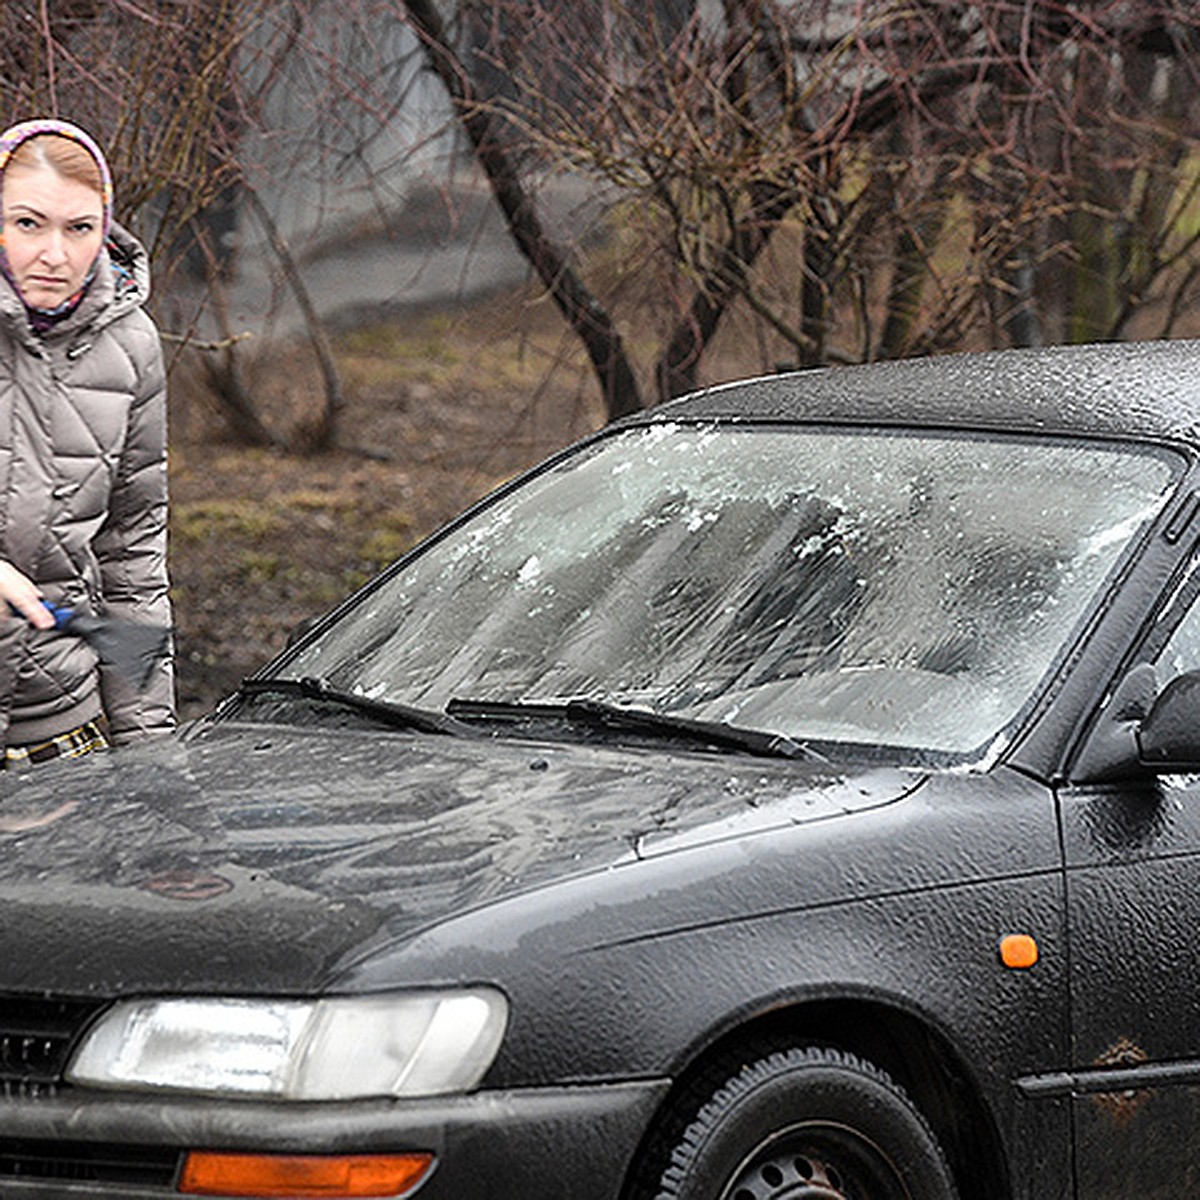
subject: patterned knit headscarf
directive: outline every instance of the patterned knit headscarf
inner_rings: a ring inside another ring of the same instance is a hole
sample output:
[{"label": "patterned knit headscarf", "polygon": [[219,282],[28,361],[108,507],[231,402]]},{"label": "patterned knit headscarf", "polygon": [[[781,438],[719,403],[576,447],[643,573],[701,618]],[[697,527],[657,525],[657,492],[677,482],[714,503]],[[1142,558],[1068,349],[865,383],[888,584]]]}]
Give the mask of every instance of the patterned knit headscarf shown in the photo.
[{"label": "patterned knit headscarf", "polygon": [[[35,119],[16,124],[0,134],[0,195],[2,195],[4,173],[15,150],[22,144],[37,136],[51,134],[69,139],[83,146],[97,163],[102,183],[102,245],[108,234],[112,222],[113,190],[111,173],[104,155],[93,139],[82,129],[72,123],[56,119]],[[87,289],[94,275],[94,265],[78,292],[53,310],[34,309],[27,305],[32,316],[53,320],[73,310]],[[3,214],[0,208],[0,271],[16,287],[4,248]]]}]

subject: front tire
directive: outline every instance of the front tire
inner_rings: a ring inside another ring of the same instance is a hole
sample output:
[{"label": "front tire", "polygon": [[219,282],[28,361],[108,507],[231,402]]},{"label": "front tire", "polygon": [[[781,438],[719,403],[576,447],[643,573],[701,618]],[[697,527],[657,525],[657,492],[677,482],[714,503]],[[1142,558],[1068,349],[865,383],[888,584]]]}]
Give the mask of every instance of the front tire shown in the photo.
[{"label": "front tire", "polygon": [[956,1193],[950,1171],[931,1128],[900,1087],[881,1070],[846,1053],[819,1047],[785,1049],[744,1065],[728,1066],[720,1083],[697,1087],[676,1112],[676,1136],[663,1146],[669,1159],[648,1192],[659,1200],[954,1200]]}]

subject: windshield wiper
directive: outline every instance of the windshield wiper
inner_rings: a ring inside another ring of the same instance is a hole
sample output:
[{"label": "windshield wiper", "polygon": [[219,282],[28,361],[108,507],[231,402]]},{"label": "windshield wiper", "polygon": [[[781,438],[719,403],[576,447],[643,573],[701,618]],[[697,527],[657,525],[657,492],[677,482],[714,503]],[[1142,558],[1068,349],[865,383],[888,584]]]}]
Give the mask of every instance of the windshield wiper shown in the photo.
[{"label": "windshield wiper", "polygon": [[243,681],[237,692],[238,697],[271,694],[299,697],[323,703],[337,704],[378,719],[396,727],[412,729],[427,733],[474,736],[475,732],[470,726],[444,713],[390,701],[376,699],[336,688],[325,679],[306,676],[298,679],[274,677],[250,678]]},{"label": "windshield wiper", "polygon": [[578,699],[561,702],[496,701],[455,698],[447,706],[447,713],[462,720],[491,719],[518,721],[529,719],[557,719],[595,729],[616,729],[708,744],[765,757],[822,759],[815,751],[785,735],[744,728],[721,722],[701,720],[589,699]]},{"label": "windshield wiper", "polygon": [[735,726],[728,723],[688,718],[641,708],[631,708],[597,700],[581,699],[568,702],[565,707],[567,719],[589,723],[597,727],[608,726],[653,733],[690,736],[712,744],[766,757],[801,758],[819,758],[810,748],[785,735]]}]

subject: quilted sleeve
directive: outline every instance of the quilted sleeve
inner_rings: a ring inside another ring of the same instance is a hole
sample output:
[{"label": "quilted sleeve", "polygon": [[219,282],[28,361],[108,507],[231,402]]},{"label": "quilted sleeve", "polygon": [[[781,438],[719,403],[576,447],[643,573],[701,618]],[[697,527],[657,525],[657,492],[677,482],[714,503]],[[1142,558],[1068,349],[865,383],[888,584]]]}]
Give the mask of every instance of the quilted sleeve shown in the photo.
[{"label": "quilted sleeve", "polygon": [[[129,323],[123,333],[129,340],[128,350],[137,367],[138,384],[106,521],[94,542],[101,578],[106,613],[122,619],[168,627],[172,622],[167,565],[167,515],[166,379],[161,345],[152,322],[143,313],[140,320]],[[103,704],[117,745],[171,729],[175,723],[174,671],[171,657],[160,661],[145,689],[139,693],[113,669],[100,665]]]}]

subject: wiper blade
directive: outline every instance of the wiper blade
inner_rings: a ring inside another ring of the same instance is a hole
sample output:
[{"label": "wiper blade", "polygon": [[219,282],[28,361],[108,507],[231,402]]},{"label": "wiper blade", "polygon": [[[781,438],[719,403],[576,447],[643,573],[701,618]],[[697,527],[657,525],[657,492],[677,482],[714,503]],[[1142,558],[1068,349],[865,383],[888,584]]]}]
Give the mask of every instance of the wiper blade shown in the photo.
[{"label": "wiper blade", "polygon": [[473,737],[475,733],[470,726],[444,713],[391,701],[381,700],[336,688],[325,679],[306,676],[299,678],[266,677],[245,679],[238,690],[238,696],[273,694],[299,697],[320,702],[340,705],[376,718],[393,726],[431,733]]},{"label": "wiper blade", "polygon": [[807,747],[785,735],[731,725],[727,723],[688,718],[641,708],[631,708],[596,700],[580,699],[568,702],[565,707],[567,719],[584,721],[601,726],[613,726],[631,730],[689,736],[717,745],[767,757],[800,758],[815,758],[819,757]]},{"label": "wiper blade", "polygon": [[447,706],[446,712],[465,721],[474,718],[520,721],[527,718],[557,719],[598,729],[617,729],[709,744],[765,757],[822,759],[815,751],[785,735],[734,726],[727,723],[694,719],[590,699],[579,699],[557,702],[492,701],[455,698]]}]

